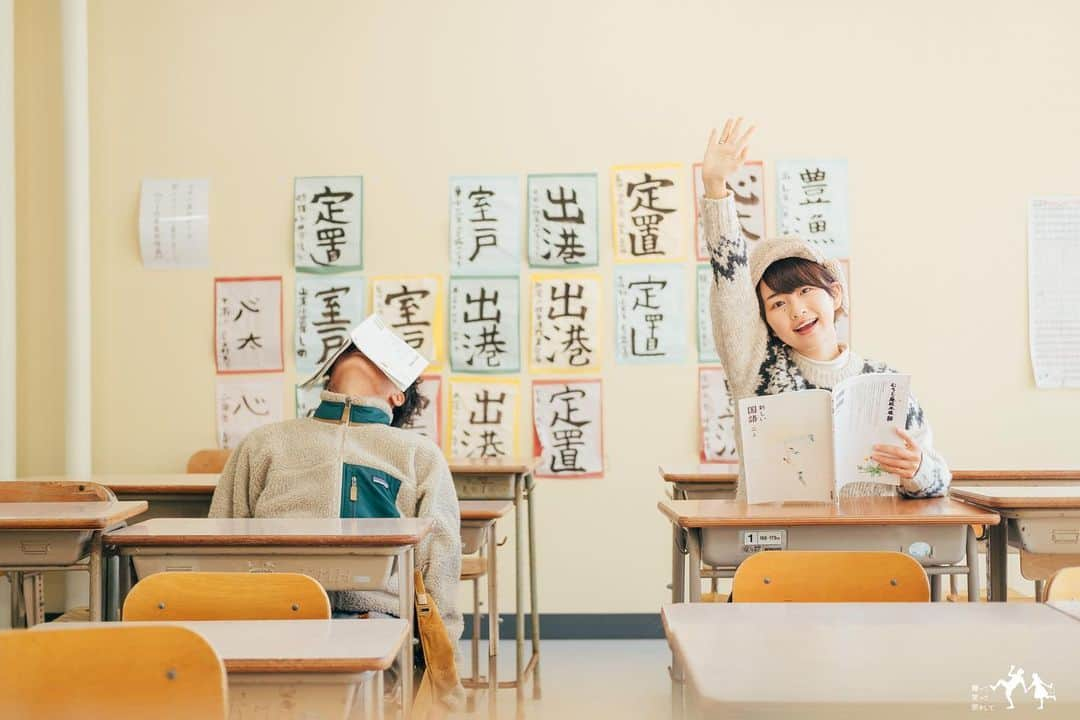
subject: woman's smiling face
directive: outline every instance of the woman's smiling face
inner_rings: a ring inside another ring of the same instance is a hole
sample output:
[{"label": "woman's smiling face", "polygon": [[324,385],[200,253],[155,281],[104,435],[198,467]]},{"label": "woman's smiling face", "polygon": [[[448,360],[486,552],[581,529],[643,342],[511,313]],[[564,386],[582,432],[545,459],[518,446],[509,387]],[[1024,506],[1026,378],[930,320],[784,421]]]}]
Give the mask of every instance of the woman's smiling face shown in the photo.
[{"label": "woman's smiling face", "polygon": [[829,290],[812,285],[801,285],[786,293],[775,291],[763,281],[757,286],[766,322],[779,339],[803,355],[815,359],[828,360],[835,356],[838,346],[835,318],[841,303],[839,285],[833,284]]}]

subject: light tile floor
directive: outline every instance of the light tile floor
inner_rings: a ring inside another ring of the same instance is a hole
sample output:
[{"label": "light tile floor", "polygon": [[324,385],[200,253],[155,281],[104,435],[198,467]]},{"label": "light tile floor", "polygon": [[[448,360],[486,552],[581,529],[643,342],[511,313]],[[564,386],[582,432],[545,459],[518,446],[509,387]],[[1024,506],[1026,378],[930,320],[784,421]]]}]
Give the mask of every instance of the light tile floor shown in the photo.
[{"label": "light tile floor", "polygon": [[[496,717],[500,720],[577,720],[581,718],[617,718],[621,720],[661,720],[671,717],[670,682],[667,668],[670,662],[670,653],[665,640],[543,640],[541,671],[542,699],[533,701],[531,685],[526,688],[526,700],[517,707],[515,689],[499,690]],[[513,679],[515,647],[513,641],[502,641],[499,647],[499,671],[501,680]],[[489,716],[486,691],[477,691],[474,713],[456,712],[451,717],[485,719]],[[468,643],[462,643],[462,651],[466,664],[462,674],[468,673]],[[484,641],[481,665],[486,664],[486,641]]]}]

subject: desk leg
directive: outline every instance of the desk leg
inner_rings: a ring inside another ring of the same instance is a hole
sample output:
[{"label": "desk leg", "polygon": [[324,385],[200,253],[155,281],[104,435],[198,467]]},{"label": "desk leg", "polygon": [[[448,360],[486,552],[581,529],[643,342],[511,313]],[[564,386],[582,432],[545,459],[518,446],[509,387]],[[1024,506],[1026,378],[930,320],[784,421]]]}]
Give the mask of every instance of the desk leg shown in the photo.
[{"label": "desk leg", "polygon": [[[487,556],[488,564],[488,585],[487,589],[489,638],[488,645],[488,718],[496,718],[497,692],[498,688],[497,673],[497,653],[499,637],[499,620],[497,596],[498,589],[497,580],[496,526],[494,522],[489,526],[487,542],[488,550]],[[479,617],[474,615],[474,625],[478,627]]]},{"label": "desk leg", "polygon": [[685,573],[686,569],[686,562],[681,543],[681,530],[676,523],[672,523],[672,577],[671,594],[673,603],[681,603],[685,601],[686,583]]},{"label": "desk leg", "polygon": [[532,656],[531,661],[533,665],[532,677],[533,687],[533,698],[537,700],[541,699],[540,662],[540,618],[538,610],[538,579],[536,557],[534,510],[534,503],[535,483],[532,475],[528,474],[525,478],[527,490],[529,547],[530,605],[532,643]]},{"label": "desk leg", "polygon": [[1034,581],[1035,603],[1041,603],[1045,602],[1045,581],[1040,579]]},{"label": "desk leg", "polygon": [[102,538],[100,532],[95,532],[91,544],[88,562],[89,582],[89,618],[91,622],[99,622],[103,620],[102,609]]},{"label": "desk leg", "polygon": [[931,602],[941,602],[942,579],[942,575],[929,575]]},{"label": "desk leg", "polygon": [[1007,522],[1004,518],[999,524],[988,526],[989,544],[987,560],[988,570],[988,600],[992,602],[1005,602],[1007,597]]},{"label": "desk leg", "polygon": [[118,553],[117,586],[117,606],[118,614],[117,619],[122,620],[124,602],[132,584],[132,557]]},{"label": "desk leg", "polygon": [[384,671],[375,671],[371,676],[367,683],[368,689],[367,696],[364,701],[365,707],[364,717],[370,720],[384,720]]},{"label": "desk leg", "polygon": [[13,629],[24,627],[22,598],[23,594],[22,581],[22,573],[15,571],[8,571],[7,575],[10,585],[10,624]]},{"label": "desk leg", "polygon": [[514,488],[515,533],[516,613],[515,622],[516,644],[516,693],[519,701],[524,699],[524,613],[523,607],[524,591],[524,570],[525,526],[523,510],[523,477],[515,475]]},{"label": "desk leg", "polygon": [[968,601],[971,603],[978,602],[979,596],[978,549],[978,542],[976,536],[974,526],[968,526],[967,530],[966,551],[968,568],[967,577],[967,587]]},{"label": "desk leg", "polygon": [[415,622],[414,611],[414,549],[410,547],[399,554],[399,569],[400,617],[406,620],[410,629],[406,640],[399,654],[402,715],[403,720],[408,720],[412,709],[414,661],[413,650],[413,630]]},{"label": "desk leg", "polygon": [[700,545],[701,539],[700,530],[695,528],[689,528],[687,531],[687,541],[689,553],[689,602],[700,602],[701,596],[701,558]]}]

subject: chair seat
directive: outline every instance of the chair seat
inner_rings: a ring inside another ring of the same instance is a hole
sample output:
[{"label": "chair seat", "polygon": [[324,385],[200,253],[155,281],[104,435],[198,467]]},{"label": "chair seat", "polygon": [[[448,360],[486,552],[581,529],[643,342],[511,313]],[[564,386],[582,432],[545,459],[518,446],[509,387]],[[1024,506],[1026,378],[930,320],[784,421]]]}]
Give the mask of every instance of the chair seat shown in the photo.
[{"label": "chair seat", "polygon": [[460,580],[472,580],[486,575],[487,566],[487,562],[486,558],[474,557],[463,557],[462,560]]}]

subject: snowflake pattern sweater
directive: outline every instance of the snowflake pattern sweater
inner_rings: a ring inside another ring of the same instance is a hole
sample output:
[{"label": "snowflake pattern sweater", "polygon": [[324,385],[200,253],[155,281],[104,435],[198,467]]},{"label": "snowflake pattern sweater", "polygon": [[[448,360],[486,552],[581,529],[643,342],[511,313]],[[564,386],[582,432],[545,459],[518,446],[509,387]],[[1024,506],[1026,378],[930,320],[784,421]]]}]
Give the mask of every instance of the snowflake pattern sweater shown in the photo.
[{"label": "snowflake pattern sweater", "polygon": [[[830,390],[843,379],[865,373],[896,372],[884,364],[866,360],[846,347],[836,360],[822,362],[804,357],[771,333],[759,310],[756,287],[768,264],[787,257],[803,257],[825,265],[841,278],[835,263],[821,256],[808,244],[790,239],[760,241],[751,256],[741,230],[733,195],[722,199],[701,198],[701,206],[705,237],[709,250],[713,279],[710,300],[714,339],[727,377],[734,402],[747,397],[818,388]],[[913,396],[909,401],[905,427],[919,444],[923,454],[922,462],[913,479],[902,479],[897,491],[903,496],[913,498],[943,496],[951,480],[951,474],[943,458],[934,450],[931,428],[918,402]],[[843,495],[891,494],[891,488],[873,483],[850,483],[843,488]],[[741,464],[736,498],[744,499],[743,469]],[[742,454],[741,433],[736,422],[735,432],[740,458]],[[842,312],[847,310],[847,288],[842,286]]]}]

